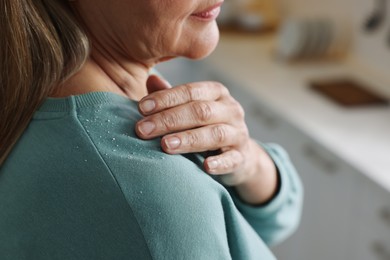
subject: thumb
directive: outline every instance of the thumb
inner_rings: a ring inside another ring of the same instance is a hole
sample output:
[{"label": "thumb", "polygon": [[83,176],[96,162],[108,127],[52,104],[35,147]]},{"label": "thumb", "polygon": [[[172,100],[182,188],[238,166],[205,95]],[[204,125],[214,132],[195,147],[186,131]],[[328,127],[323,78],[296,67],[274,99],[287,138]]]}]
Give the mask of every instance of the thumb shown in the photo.
[{"label": "thumb", "polygon": [[147,80],[146,84],[148,92],[148,94],[162,90],[172,88],[172,87],[169,82],[162,78],[156,75],[150,75],[148,79]]}]

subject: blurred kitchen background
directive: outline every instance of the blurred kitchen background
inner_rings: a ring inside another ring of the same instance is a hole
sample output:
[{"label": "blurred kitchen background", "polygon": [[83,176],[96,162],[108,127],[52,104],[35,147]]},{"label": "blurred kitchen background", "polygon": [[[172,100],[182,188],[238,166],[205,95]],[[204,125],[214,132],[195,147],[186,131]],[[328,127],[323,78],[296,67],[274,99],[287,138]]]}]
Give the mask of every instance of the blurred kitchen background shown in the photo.
[{"label": "blurred kitchen background", "polygon": [[379,260],[390,259],[390,18],[390,0],[225,0],[219,19],[221,37],[219,45],[212,55],[201,61],[178,59],[159,65],[157,69],[174,85],[192,81],[215,80],[224,83],[246,111],[246,119],[252,136],[262,142],[275,142],[284,146],[289,153],[302,179],[305,190],[304,210],[300,227],[291,237],[282,244],[272,248],[278,259],[299,260]]}]

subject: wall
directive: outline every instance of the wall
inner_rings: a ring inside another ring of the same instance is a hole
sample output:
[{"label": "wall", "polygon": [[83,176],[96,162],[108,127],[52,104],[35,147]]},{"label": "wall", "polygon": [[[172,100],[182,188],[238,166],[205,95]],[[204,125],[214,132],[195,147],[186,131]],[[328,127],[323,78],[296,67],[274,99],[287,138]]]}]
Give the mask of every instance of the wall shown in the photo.
[{"label": "wall", "polygon": [[374,2],[373,0],[355,0],[356,4],[353,8],[355,10],[354,23],[360,25],[360,30],[355,29],[355,42],[354,51],[361,61],[371,67],[385,75],[389,75],[390,65],[390,0],[387,4],[387,17],[384,25],[378,31],[371,33],[362,32],[361,25],[364,24],[366,17],[372,13]]},{"label": "wall", "polygon": [[363,26],[368,17],[374,12],[376,0],[279,0],[281,8],[283,14],[289,16],[327,16],[334,17],[350,24],[353,30],[353,44],[351,51],[353,59],[365,66],[369,69],[388,77],[390,81],[389,73],[390,67],[390,0],[387,2],[388,15],[383,26],[378,30],[373,33],[367,33],[363,30]]}]

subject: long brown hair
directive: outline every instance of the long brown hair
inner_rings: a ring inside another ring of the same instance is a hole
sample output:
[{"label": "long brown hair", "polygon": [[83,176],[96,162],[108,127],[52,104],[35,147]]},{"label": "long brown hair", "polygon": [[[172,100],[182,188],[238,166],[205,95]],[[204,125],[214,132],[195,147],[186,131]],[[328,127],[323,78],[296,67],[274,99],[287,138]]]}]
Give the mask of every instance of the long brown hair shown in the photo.
[{"label": "long brown hair", "polygon": [[89,47],[87,36],[77,22],[66,0],[0,0],[0,29],[1,33],[0,42],[0,167],[5,160],[7,156],[29,123],[35,111],[47,96],[54,92],[55,88],[79,69],[88,57]]}]

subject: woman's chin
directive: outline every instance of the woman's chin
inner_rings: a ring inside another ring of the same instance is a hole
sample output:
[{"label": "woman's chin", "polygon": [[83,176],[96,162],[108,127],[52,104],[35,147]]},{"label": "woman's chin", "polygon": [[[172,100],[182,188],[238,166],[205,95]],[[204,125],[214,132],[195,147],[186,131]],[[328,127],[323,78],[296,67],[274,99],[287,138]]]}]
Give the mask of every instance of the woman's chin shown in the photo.
[{"label": "woman's chin", "polygon": [[190,46],[189,50],[188,51],[185,56],[190,59],[199,60],[197,59],[202,59],[208,56],[214,51],[218,44],[219,40],[219,33],[218,28],[216,31],[206,37],[202,38],[199,38],[200,41],[198,41]]}]

